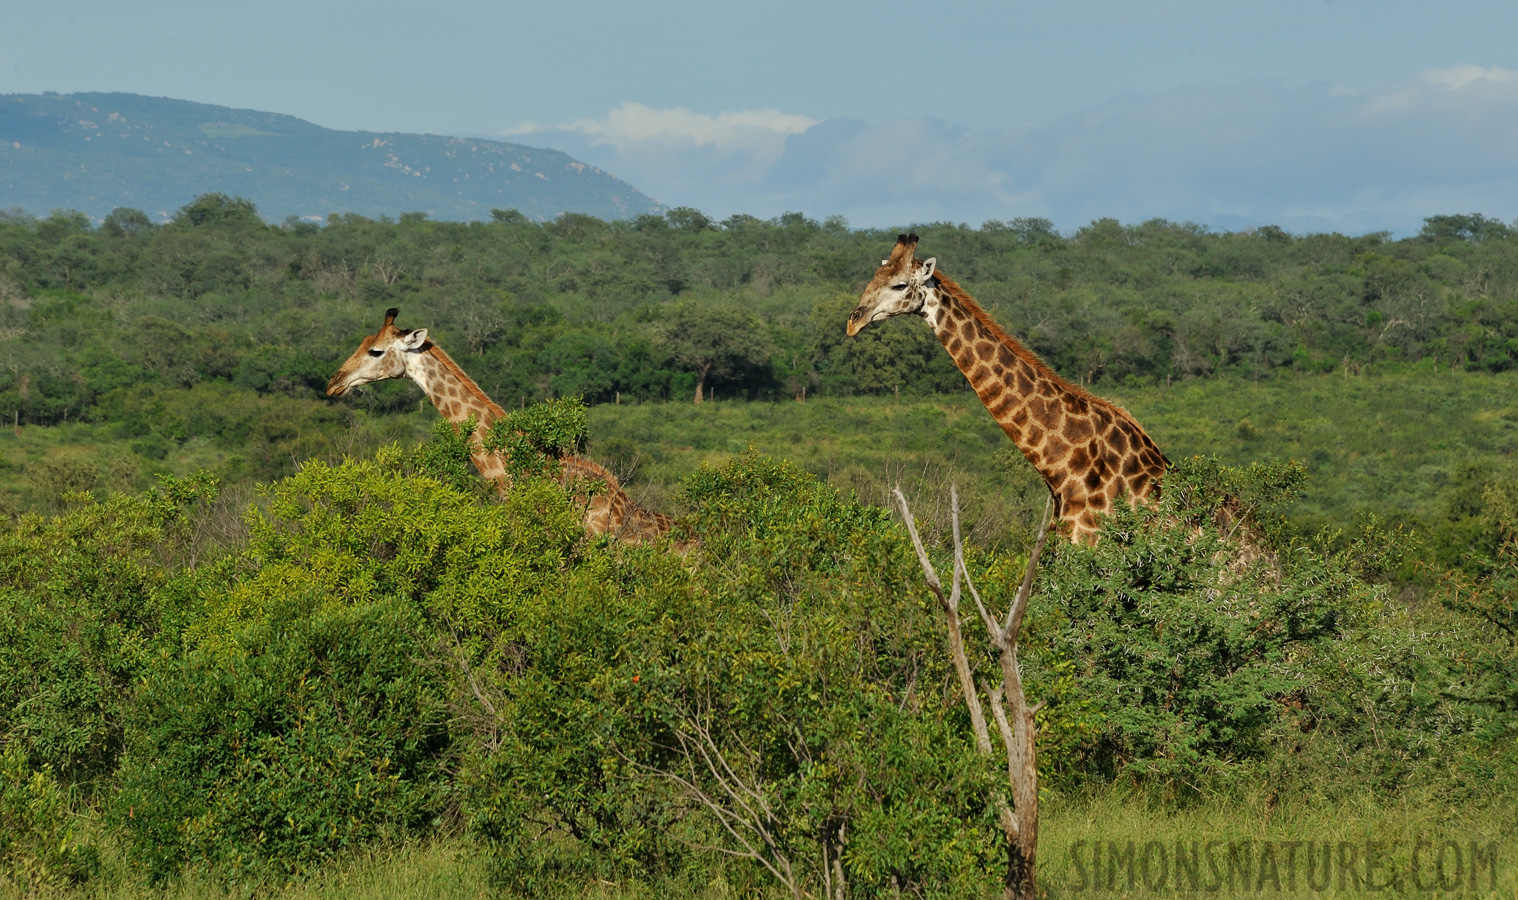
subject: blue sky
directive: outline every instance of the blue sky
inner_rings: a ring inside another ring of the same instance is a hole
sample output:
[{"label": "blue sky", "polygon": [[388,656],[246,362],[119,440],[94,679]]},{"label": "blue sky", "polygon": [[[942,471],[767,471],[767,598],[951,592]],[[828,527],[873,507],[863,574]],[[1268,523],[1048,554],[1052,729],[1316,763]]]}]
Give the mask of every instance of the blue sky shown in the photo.
[{"label": "blue sky", "polygon": [[668,205],[691,205],[714,215],[843,214],[853,225],[891,227],[925,221],[1046,216],[1068,231],[1103,215],[1133,222],[1156,216],[1226,227],[1273,223],[1295,230],[1415,231],[1423,215],[1457,212],[1518,216],[1518,3],[1337,0],[1017,3],[779,2],[733,5],[704,2],[337,2],[272,0],[239,5],[176,0],[0,0],[0,93],[126,91],[292,114],[332,128],[487,136],[560,149],[617,174]]}]

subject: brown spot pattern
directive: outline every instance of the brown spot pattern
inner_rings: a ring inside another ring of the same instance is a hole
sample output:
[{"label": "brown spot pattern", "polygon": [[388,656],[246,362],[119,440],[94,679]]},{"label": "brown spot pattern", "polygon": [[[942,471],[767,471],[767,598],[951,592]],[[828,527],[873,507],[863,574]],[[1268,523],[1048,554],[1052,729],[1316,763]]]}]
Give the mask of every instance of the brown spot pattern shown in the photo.
[{"label": "brown spot pattern", "polygon": [[1150,496],[1165,468],[1164,457],[1127,412],[1064,381],[996,325],[958,285],[938,272],[936,291],[926,298],[937,335],[997,423],[1042,476],[1054,496],[1059,517],[1073,540],[1093,540],[1098,522],[1096,512],[1109,510],[1114,499],[1127,492],[1140,501]]}]

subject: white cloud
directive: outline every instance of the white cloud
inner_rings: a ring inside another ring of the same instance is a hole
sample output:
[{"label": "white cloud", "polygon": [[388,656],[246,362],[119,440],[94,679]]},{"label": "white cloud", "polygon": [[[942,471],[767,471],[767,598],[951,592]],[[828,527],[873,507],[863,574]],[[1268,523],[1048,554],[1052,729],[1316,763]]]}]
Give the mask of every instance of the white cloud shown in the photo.
[{"label": "white cloud", "polygon": [[807,132],[819,122],[807,116],[770,109],[721,112],[712,116],[682,108],[657,109],[628,101],[601,119],[582,119],[548,128],[530,124],[502,134],[514,140],[549,146],[611,171],[667,205],[688,205],[712,212],[723,209],[737,211],[785,154],[789,137]]},{"label": "white cloud", "polygon": [[604,119],[582,119],[545,129],[531,122],[505,133],[517,137],[538,132],[572,132],[585,136],[596,144],[606,143],[622,149],[648,143],[712,146],[722,149],[781,141],[788,135],[803,133],[819,121],[803,115],[785,113],[772,109],[722,112],[714,116],[695,112],[684,108],[655,109],[639,103],[628,102],[611,111]]},{"label": "white cloud", "polygon": [[1416,112],[1432,108],[1455,108],[1489,105],[1494,97],[1518,97],[1518,71],[1494,67],[1461,65],[1446,69],[1426,71],[1408,84],[1373,93],[1366,100],[1364,112],[1371,114],[1391,113],[1400,110]]},{"label": "white cloud", "polygon": [[1476,211],[1509,219],[1518,216],[1518,70],[1466,65],[1423,73],[1400,84],[1359,92],[1321,83],[1294,89],[1263,79],[1230,86],[1198,86],[1156,95],[1130,94],[1029,128],[978,132],[927,117],[876,123],[845,119],[822,120],[771,110],[708,114],[627,103],[599,119],[518,130],[514,138],[555,147],[612,172],[668,205],[691,205],[719,218],[739,212],[767,217],[796,209],[818,218],[841,213],[857,226],[895,227],[926,221],[1046,216],[1067,230],[1108,215],[1131,223],[1158,216],[1226,227],[1273,223],[1298,231],[1330,229],[1416,231],[1424,215]]},{"label": "white cloud", "polygon": [[1445,86],[1453,90],[1458,90],[1477,82],[1487,81],[1502,84],[1518,83],[1518,71],[1503,69],[1499,67],[1483,67],[1472,65],[1461,65],[1442,70],[1433,70],[1423,73],[1423,79],[1431,83]]},{"label": "white cloud", "polygon": [[802,115],[784,113],[771,109],[720,113],[715,116],[700,114],[684,108],[654,109],[638,103],[625,103],[601,120],[581,119],[562,127],[567,130],[578,131],[598,143],[605,142],[622,148],[644,142],[689,143],[698,146],[713,146],[724,149],[777,139],[804,132],[818,121]]}]

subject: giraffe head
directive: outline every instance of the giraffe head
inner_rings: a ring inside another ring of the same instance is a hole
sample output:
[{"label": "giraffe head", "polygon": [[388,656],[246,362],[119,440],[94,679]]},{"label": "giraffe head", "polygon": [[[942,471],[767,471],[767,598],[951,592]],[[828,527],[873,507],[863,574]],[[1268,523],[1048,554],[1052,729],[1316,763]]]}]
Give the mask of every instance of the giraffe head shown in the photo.
[{"label": "giraffe head", "polygon": [[858,304],[849,317],[846,328],[848,335],[855,335],[870,323],[906,313],[922,314],[928,297],[930,283],[936,269],[936,258],[920,261],[915,259],[914,251],[919,238],[916,234],[901,234],[889,258],[882,261],[873,279],[865,289]]},{"label": "giraffe head", "polygon": [[378,333],[366,337],[330,381],[326,392],[328,396],[338,396],[359,385],[382,380],[402,377],[407,374],[406,354],[422,353],[427,348],[427,328],[408,331],[399,329],[392,324],[398,313],[398,309],[392,308],[386,312],[383,324]]}]

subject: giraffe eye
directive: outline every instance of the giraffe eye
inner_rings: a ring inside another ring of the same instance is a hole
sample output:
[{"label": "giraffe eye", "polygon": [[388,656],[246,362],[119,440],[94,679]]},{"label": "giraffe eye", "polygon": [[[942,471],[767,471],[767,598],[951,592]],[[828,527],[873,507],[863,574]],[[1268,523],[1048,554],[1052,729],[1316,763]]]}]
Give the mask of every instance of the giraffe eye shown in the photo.
[{"label": "giraffe eye", "polygon": [[377,348],[371,348],[368,352],[370,356],[375,357],[379,357],[384,355],[385,351]]},{"label": "giraffe eye", "polygon": [[899,284],[893,285],[892,289],[898,291],[902,291],[907,288],[908,284],[904,282]]}]

